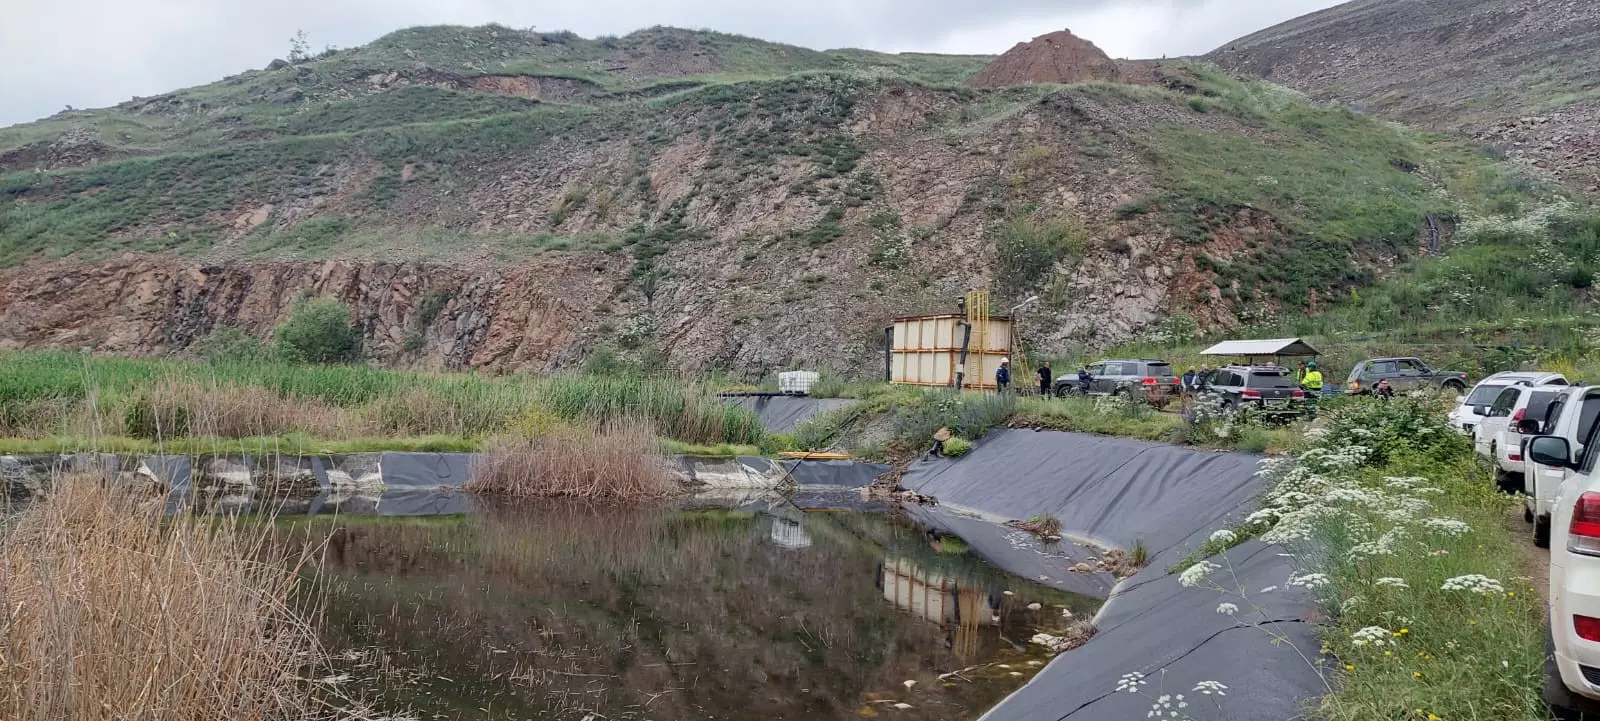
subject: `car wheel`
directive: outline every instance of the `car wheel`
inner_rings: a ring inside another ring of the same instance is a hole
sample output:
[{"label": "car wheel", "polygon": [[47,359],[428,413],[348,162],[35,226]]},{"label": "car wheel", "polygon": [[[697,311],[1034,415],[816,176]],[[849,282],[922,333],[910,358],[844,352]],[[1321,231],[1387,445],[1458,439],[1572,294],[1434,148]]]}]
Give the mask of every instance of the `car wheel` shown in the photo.
[{"label": "car wheel", "polygon": [[1496,467],[1495,472],[1495,477],[1497,489],[1502,493],[1510,495],[1517,495],[1522,491],[1523,485],[1523,480],[1520,474],[1509,473],[1500,468]]},{"label": "car wheel", "polygon": [[1442,388],[1447,391],[1459,394],[1465,391],[1465,386],[1457,382],[1451,381],[1443,384]]},{"label": "car wheel", "polygon": [[1547,515],[1536,518],[1534,523],[1533,540],[1535,547],[1547,549],[1550,545],[1551,533],[1551,519]]}]

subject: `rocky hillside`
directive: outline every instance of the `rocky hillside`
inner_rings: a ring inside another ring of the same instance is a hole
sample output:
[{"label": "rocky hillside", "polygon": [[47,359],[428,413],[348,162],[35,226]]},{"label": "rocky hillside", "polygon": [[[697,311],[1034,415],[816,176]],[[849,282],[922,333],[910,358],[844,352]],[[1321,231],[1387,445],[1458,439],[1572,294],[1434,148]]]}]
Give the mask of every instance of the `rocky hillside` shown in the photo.
[{"label": "rocky hillside", "polygon": [[[691,370],[718,368],[754,375],[800,363],[866,373],[880,365],[882,329],[894,315],[947,310],[964,290],[989,286],[1000,308],[1037,293],[1043,301],[1024,316],[1028,341],[1046,350],[1121,342],[1187,319],[1215,328],[1323,307],[1415,255],[1455,214],[1531,188],[1474,152],[1344,111],[1320,109],[1277,87],[1238,81],[1197,64],[1142,64],[1140,85],[1101,83],[974,89],[958,84],[977,69],[971,59],[805,51],[710,34],[657,30],[617,40],[587,40],[482,28],[402,31],[368,47],[170,94],[147,105],[77,113],[0,132],[56,147],[112,148],[50,158],[58,168],[0,174],[0,347],[66,346],[130,353],[182,352],[214,329],[234,325],[266,337],[299,292],[337,296],[351,305],[373,360],[404,366],[536,370],[571,367],[602,346]],[[106,134],[142,112],[155,119],[133,142]],[[520,75],[504,72],[531,54],[545,65]]]},{"label": "rocky hillside", "polygon": [[1591,193],[1600,190],[1600,3],[1584,0],[1356,0],[1232,41],[1205,58],[1228,70],[1247,73],[1309,93],[1314,99],[1338,102],[1429,129],[1453,131],[1477,139],[1513,157],[1538,166]]}]

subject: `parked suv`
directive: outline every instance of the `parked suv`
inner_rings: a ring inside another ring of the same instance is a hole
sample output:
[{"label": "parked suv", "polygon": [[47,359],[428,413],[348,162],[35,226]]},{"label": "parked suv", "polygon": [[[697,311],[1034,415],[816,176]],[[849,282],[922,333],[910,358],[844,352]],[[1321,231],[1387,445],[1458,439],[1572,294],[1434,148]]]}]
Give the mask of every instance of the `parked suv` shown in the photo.
[{"label": "parked suv", "polygon": [[1464,392],[1469,385],[1467,373],[1454,371],[1435,371],[1417,358],[1382,358],[1360,361],[1352,369],[1346,383],[1348,394],[1366,394],[1381,380],[1388,380],[1391,387],[1399,392],[1430,388],[1440,388],[1458,393]]},{"label": "parked suv", "polygon": [[1565,489],[1561,491],[1551,521],[1548,615],[1552,651],[1547,657],[1544,697],[1557,711],[1556,718],[1571,718],[1600,711],[1600,475],[1595,472],[1600,451],[1595,442],[1600,423],[1583,440],[1582,450],[1574,455],[1574,445],[1566,438],[1541,434],[1529,441],[1528,454],[1536,464],[1562,468],[1569,471]]},{"label": "parked suv", "polygon": [[1547,385],[1569,385],[1567,380],[1562,374],[1543,372],[1500,372],[1481,380],[1449,415],[1450,425],[1466,435],[1472,435],[1474,428],[1486,411],[1478,413],[1478,409],[1485,409],[1493,403],[1501,391],[1512,385],[1540,386]]},{"label": "parked suv", "polygon": [[[1162,401],[1177,394],[1179,382],[1168,362],[1159,360],[1139,359],[1135,360],[1107,360],[1088,365],[1093,378],[1089,390],[1090,395],[1124,395],[1141,392],[1154,401]],[[1055,388],[1057,396],[1064,396],[1077,390],[1078,380],[1075,372],[1068,372],[1056,379]]]},{"label": "parked suv", "polygon": [[1263,414],[1285,418],[1304,414],[1307,409],[1305,392],[1298,386],[1289,370],[1278,366],[1242,366],[1230,365],[1214,370],[1200,381],[1200,396],[1220,398],[1227,408],[1233,411],[1252,409]]},{"label": "parked suv", "polygon": [[1489,459],[1494,467],[1496,480],[1501,489],[1513,493],[1522,489],[1524,420],[1544,418],[1553,402],[1557,402],[1566,386],[1539,386],[1513,385],[1503,389],[1488,408],[1473,432],[1474,446],[1477,453]]},{"label": "parked suv", "polygon": [[[1567,439],[1571,455],[1582,457],[1585,443],[1600,416],[1600,387],[1574,387],[1563,389],[1559,396],[1542,415],[1530,411],[1521,421],[1524,431]],[[1526,521],[1534,524],[1534,544],[1540,548],[1549,547],[1551,518],[1565,483],[1571,478],[1573,471],[1565,466],[1539,464],[1524,452],[1523,485]]]}]

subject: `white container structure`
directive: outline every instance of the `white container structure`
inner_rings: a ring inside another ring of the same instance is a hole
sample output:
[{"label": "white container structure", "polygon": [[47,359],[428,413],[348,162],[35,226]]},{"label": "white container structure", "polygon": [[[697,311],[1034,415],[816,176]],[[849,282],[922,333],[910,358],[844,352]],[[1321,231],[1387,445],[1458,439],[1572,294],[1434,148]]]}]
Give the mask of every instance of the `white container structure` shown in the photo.
[{"label": "white container structure", "polygon": [[[957,314],[899,317],[893,321],[889,365],[889,380],[895,384],[942,387],[953,387],[960,364],[966,316]],[[1012,354],[1012,319],[1007,316],[989,316],[986,320],[973,324],[965,370],[964,387],[970,389],[995,389],[994,376],[1002,361]],[[1014,384],[1028,378],[1015,378],[1016,369],[1013,365]]]},{"label": "white container structure", "polygon": [[785,394],[798,395],[806,395],[810,393],[814,385],[820,378],[819,373],[810,371],[779,372],[779,391]]}]

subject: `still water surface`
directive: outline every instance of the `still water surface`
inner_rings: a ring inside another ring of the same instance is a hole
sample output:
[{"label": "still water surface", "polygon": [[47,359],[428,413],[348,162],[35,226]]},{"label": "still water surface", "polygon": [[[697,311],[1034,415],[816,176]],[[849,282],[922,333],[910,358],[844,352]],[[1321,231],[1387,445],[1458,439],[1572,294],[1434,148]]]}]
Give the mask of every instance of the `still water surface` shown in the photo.
[{"label": "still water surface", "polygon": [[[533,505],[456,504],[444,498],[387,499],[344,505],[345,514],[280,519],[280,524],[309,525],[328,540],[325,641],[338,661],[325,683],[395,719],[546,719],[588,721],[611,719],[974,719],[1037,672],[1051,655],[1027,641],[1038,631],[1059,632],[1070,623],[1063,610],[1086,619],[1100,601],[1052,590],[1006,574],[969,553],[959,538],[938,536],[892,514],[798,509],[780,501],[729,508],[691,508],[679,505],[622,508],[548,503]],[[377,516],[384,504],[471,512],[429,516]]]}]

